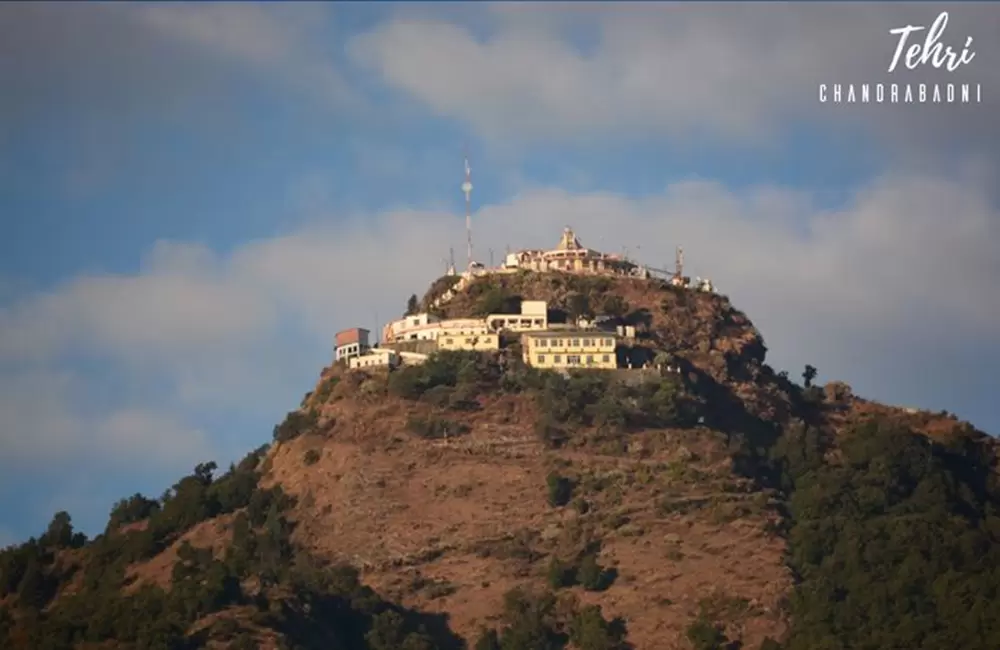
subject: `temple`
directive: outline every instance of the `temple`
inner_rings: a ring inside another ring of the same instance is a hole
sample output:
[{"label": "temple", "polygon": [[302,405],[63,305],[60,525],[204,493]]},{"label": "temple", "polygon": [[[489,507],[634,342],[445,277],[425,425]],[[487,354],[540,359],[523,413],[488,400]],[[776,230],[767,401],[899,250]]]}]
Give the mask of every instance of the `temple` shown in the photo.
[{"label": "temple", "polygon": [[504,262],[504,269],[523,269],[537,271],[559,271],[608,275],[631,275],[646,276],[646,272],[640,266],[617,255],[600,252],[583,246],[570,227],[566,227],[563,232],[559,242],[554,249],[545,251],[539,250],[524,250],[508,254]]}]

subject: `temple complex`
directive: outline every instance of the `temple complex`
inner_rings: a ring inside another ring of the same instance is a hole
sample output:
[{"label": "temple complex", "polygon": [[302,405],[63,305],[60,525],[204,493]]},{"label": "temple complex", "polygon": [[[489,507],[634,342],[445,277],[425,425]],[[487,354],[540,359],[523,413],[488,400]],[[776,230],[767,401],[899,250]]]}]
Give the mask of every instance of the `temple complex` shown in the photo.
[{"label": "temple complex", "polygon": [[558,271],[612,275],[632,275],[644,277],[648,276],[648,272],[640,266],[617,255],[600,252],[583,246],[570,227],[566,227],[556,247],[551,250],[524,250],[508,254],[504,262],[504,269],[523,269],[537,271]]}]

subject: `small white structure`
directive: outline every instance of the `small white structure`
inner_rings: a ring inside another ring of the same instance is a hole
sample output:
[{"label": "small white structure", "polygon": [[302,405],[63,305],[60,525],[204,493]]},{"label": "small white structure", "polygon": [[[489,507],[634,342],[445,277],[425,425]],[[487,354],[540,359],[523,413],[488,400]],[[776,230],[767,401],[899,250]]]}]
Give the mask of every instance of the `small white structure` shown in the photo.
[{"label": "small white structure", "polygon": [[373,348],[364,355],[351,357],[347,360],[349,369],[356,369],[376,367],[395,367],[400,362],[400,354],[393,350],[382,348]]},{"label": "small white structure", "polygon": [[496,332],[501,330],[520,331],[546,330],[548,326],[547,314],[548,310],[546,301],[525,300],[521,302],[520,314],[491,314],[486,317],[485,322],[490,331]]}]

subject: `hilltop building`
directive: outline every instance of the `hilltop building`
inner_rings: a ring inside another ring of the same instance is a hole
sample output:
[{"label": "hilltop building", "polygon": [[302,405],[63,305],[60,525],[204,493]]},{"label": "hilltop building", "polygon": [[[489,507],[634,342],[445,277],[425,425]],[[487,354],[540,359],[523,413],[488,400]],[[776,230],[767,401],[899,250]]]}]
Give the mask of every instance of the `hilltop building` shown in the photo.
[{"label": "hilltop building", "polygon": [[348,358],[348,367],[352,369],[375,367],[394,367],[399,364],[399,357],[395,350],[381,348],[373,348],[363,355]]},{"label": "hilltop building", "polygon": [[486,326],[492,331],[497,332],[503,330],[517,331],[544,330],[548,328],[548,310],[546,301],[523,300],[520,307],[520,314],[490,314],[485,318]]},{"label": "hilltop building", "polygon": [[617,367],[617,358],[616,353],[617,343],[615,335],[589,330],[557,331],[527,332],[522,335],[523,356],[525,364],[540,368],[557,369],[589,368],[596,369],[613,369]]},{"label": "hilltop building", "polygon": [[373,368],[382,367],[395,368],[403,364],[412,365],[423,363],[429,355],[383,348],[372,348],[366,354],[348,358],[348,365],[350,369]]},{"label": "hilltop building", "polygon": [[348,359],[366,354],[371,348],[369,341],[370,330],[360,328],[352,328],[335,333],[335,360],[338,361]]},{"label": "hilltop building", "polygon": [[620,256],[601,252],[583,246],[571,228],[567,227],[563,232],[559,242],[554,249],[546,251],[538,250],[524,250],[508,254],[503,265],[505,269],[523,269],[537,271],[560,271],[578,273],[631,276],[648,276],[648,272],[640,266]]}]

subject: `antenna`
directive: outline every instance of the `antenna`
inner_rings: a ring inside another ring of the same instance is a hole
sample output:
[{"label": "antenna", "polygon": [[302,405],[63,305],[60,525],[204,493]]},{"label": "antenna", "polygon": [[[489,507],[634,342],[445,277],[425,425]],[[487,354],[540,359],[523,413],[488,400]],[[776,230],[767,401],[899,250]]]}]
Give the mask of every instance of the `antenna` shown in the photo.
[{"label": "antenna", "polygon": [[471,192],[473,187],[471,181],[471,169],[467,153],[464,158],[465,179],[461,187],[462,190],[465,195],[466,213],[467,249],[468,267],[471,268],[473,260],[472,231],[471,228]]},{"label": "antenna", "polygon": [[492,269],[494,262],[493,249],[491,248],[489,251],[490,266]]},{"label": "antenna", "polygon": [[679,281],[683,276],[683,263],[684,259],[683,252],[683,247],[678,246],[676,250],[675,267],[675,276]]}]

